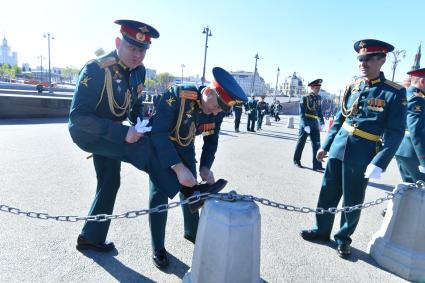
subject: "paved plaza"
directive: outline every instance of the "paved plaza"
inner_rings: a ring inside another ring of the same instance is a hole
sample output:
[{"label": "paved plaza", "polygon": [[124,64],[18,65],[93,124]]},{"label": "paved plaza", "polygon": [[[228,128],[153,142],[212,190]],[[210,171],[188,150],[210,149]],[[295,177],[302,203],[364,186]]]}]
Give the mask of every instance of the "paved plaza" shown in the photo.
[{"label": "paved plaza", "polygon": [[[91,252],[80,253],[75,248],[76,240],[83,224],[37,219],[0,211],[0,282],[180,282],[186,272],[190,268],[194,246],[183,238],[183,221],[180,207],[169,211],[166,239],[166,247],[170,255],[170,266],[162,272],[152,265],[148,216],[142,216],[132,219],[113,220],[108,237],[117,246],[117,252],[106,254]],[[52,215],[86,215],[94,195],[96,183],[92,160],[72,142],[67,129],[67,119],[0,119],[0,205],[6,205],[29,211],[48,213]],[[261,216],[261,278],[267,282],[403,282],[405,280],[379,267],[366,251],[369,241],[382,224],[381,210],[388,205],[388,201],[380,205],[364,209],[357,229],[353,236],[352,257],[348,260],[340,259],[335,251],[336,243],[318,244],[303,241],[298,234],[300,230],[311,226],[314,222],[314,215],[281,210],[259,204]],[[226,178],[229,182],[224,191],[235,190],[241,194],[247,194],[301,207],[316,207],[322,174],[311,169],[311,146],[307,142],[301,161],[308,168],[300,169],[291,164],[297,136],[297,116],[294,130],[286,128],[287,116],[281,116],[282,120],[269,126],[263,125],[263,131],[247,134],[244,114],[240,133],[233,132],[233,120],[230,116],[223,122],[218,151],[212,170],[217,178]],[[121,185],[114,210],[115,214],[148,208],[148,175],[123,162]],[[400,179],[394,159],[381,179],[370,181],[366,196],[366,202],[385,196]],[[335,220],[334,231],[338,228],[339,214]],[[197,141],[199,153],[201,143]],[[322,132],[322,142],[326,134]]]}]

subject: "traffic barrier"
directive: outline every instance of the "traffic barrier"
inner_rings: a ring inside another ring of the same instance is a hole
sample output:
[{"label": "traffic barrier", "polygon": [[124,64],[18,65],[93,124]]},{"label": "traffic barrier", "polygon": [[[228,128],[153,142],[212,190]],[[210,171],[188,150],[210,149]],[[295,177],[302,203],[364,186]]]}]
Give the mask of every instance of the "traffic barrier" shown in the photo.
[{"label": "traffic barrier", "polygon": [[294,128],[294,119],[293,117],[289,117],[288,120],[286,127],[292,129]]},{"label": "traffic barrier", "polygon": [[266,123],[265,124],[267,125],[271,125],[270,119],[270,115],[265,115],[266,119]]},{"label": "traffic barrier", "polygon": [[[380,230],[373,236],[368,246],[368,252],[380,266],[410,281],[425,282],[425,224],[424,220],[425,216],[425,190],[422,182],[418,189],[408,190],[401,194],[397,192],[405,190],[408,185],[404,184],[398,185],[394,191],[394,197],[387,207],[387,211]],[[409,185],[414,187],[414,184]]]},{"label": "traffic barrier", "polygon": [[246,283],[263,282],[260,277],[260,231],[261,229],[259,208],[253,201],[240,201],[232,202],[214,199],[208,199],[205,204],[201,214],[192,261],[192,266],[183,278],[183,282],[190,283],[233,283],[242,282]]}]

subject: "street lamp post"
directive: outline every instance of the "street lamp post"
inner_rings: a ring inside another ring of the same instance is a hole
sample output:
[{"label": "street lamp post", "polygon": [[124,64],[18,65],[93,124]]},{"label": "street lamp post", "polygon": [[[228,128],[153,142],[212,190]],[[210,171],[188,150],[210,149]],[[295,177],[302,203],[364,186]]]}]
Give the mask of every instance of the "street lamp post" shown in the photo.
[{"label": "street lamp post", "polygon": [[52,93],[51,78],[51,70],[50,53],[50,42],[51,38],[53,41],[54,37],[55,36],[51,35],[48,31],[48,33],[43,35],[43,37],[48,39],[48,62],[49,80],[49,92]]},{"label": "street lamp post", "polygon": [[205,40],[205,46],[204,59],[203,70],[203,74],[201,79],[202,83],[202,85],[205,85],[205,76],[206,60],[208,44],[208,37],[212,36],[211,29],[207,26],[208,27],[204,27],[204,29],[202,33],[205,34],[206,39]]},{"label": "street lamp post", "polygon": [[277,69],[277,75],[276,84],[275,88],[274,101],[276,101],[277,90],[278,86],[278,82],[280,70],[279,66]]},{"label": "street lamp post", "polygon": [[185,67],[185,65],[183,64],[181,64],[181,71],[182,69],[181,73],[182,71],[181,78],[181,82],[183,85],[183,78],[184,78],[183,74],[183,70]]},{"label": "street lamp post", "polygon": [[253,95],[254,91],[255,81],[257,70],[257,62],[259,58],[259,57],[258,53],[257,53],[254,58],[255,58],[255,66],[253,78],[252,85],[252,92],[251,92]]},{"label": "street lamp post", "polygon": [[393,54],[393,58],[392,67],[393,72],[392,77],[392,81],[394,81],[395,71],[399,62],[401,61],[401,58],[405,58],[406,54],[406,51],[404,50],[397,50],[397,49],[389,53]]}]

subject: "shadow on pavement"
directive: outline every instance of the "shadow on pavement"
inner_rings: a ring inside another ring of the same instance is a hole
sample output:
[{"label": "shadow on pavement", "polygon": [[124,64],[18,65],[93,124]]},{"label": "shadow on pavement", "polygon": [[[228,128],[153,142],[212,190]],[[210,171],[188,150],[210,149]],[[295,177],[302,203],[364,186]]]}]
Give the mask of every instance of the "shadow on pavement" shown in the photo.
[{"label": "shadow on pavement", "polygon": [[382,184],[371,182],[369,180],[368,185],[369,186],[383,190],[390,192],[392,192],[393,191],[395,187],[390,185],[384,184]]},{"label": "shadow on pavement", "polygon": [[40,124],[61,123],[68,123],[68,117],[59,117],[55,118],[20,118],[0,119],[0,125],[21,125],[36,124]]},{"label": "shadow on pavement", "polygon": [[179,259],[175,257],[170,253],[168,253],[168,257],[170,261],[170,265],[166,268],[162,270],[165,273],[169,274],[173,274],[182,279],[187,271],[188,271],[190,267],[183,262],[179,260]]},{"label": "shadow on pavement", "polygon": [[147,282],[151,283],[155,282],[123,264],[118,260],[114,257],[119,253],[116,251],[109,253],[99,253],[91,251],[84,251],[80,252],[85,256],[94,260],[97,264],[103,268],[110,274],[119,282]]},{"label": "shadow on pavement", "polygon": [[286,135],[269,134],[265,132],[261,131],[262,132],[257,131],[254,133],[249,132],[252,134],[253,134],[266,137],[276,138],[290,140],[297,140],[297,138],[293,137],[290,136],[285,134]]}]

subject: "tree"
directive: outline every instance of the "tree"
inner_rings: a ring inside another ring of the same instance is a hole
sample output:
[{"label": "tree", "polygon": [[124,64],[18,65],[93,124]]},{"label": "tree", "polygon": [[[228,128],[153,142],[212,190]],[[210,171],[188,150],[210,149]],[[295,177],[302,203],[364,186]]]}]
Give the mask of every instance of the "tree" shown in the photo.
[{"label": "tree", "polygon": [[157,75],[156,78],[158,85],[158,89],[160,92],[164,92],[172,83],[173,80],[170,73],[166,72],[165,72]]},{"label": "tree", "polygon": [[63,69],[62,70],[61,74],[64,79],[70,81],[68,82],[76,81],[76,77],[77,77],[79,73],[79,69],[75,68],[71,66],[68,66]]},{"label": "tree", "polygon": [[153,90],[155,86],[156,82],[156,81],[151,79],[147,79],[145,82],[146,91],[147,90]]}]

